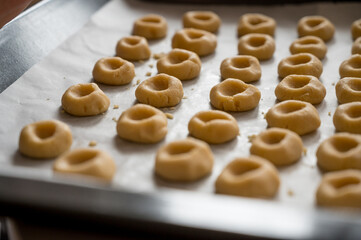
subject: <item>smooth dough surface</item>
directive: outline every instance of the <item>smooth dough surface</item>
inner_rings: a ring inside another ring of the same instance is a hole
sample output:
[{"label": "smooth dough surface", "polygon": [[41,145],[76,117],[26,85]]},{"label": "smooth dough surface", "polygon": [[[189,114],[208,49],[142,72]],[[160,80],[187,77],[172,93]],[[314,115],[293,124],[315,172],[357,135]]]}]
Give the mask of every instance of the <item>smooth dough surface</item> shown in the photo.
[{"label": "smooth dough surface", "polygon": [[321,75],[323,70],[323,66],[321,61],[315,56],[313,54],[307,53],[301,53],[293,55],[292,55],[281,60],[278,66],[278,73],[281,78],[283,78],[287,76],[292,74],[303,75],[310,75],[314,76],[318,79]]}]

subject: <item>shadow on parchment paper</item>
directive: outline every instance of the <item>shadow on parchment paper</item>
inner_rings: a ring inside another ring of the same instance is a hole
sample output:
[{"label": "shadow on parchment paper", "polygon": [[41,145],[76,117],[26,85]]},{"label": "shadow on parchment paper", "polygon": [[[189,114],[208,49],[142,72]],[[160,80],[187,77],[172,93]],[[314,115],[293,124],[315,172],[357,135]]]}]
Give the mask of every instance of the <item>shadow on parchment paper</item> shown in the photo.
[{"label": "shadow on parchment paper", "polygon": [[57,119],[73,126],[88,127],[93,126],[100,122],[103,118],[103,114],[100,114],[95,116],[81,117],[73,116],[65,112],[61,106],[60,106],[58,111],[57,114]]},{"label": "shadow on parchment paper", "polygon": [[119,153],[125,153],[130,154],[128,153],[133,153],[133,154],[139,151],[143,152],[144,153],[151,152],[149,153],[154,153],[154,148],[158,149],[160,146],[164,144],[164,139],[157,143],[153,143],[147,144],[143,143],[141,144],[125,140],[121,139],[118,135],[115,135],[113,138],[113,145],[118,152],[119,150]]},{"label": "shadow on parchment paper", "polygon": [[36,159],[27,157],[23,155],[17,150],[13,153],[11,160],[12,158],[12,164],[16,166],[31,167],[38,168],[36,167],[46,166],[50,164],[54,159],[51,158],[47,159]]},{"label": "shadow on parchment paper", "polygon": [[101,90],[105,93],[115,93],[120,94],[124,92],[129,91],[129,90],[132,85],[132,83],[134,80],[127,84],[118,86],[116,85],[108,85],[96,82],[92,77],[90,81],[90,82],[95,83],[96,83]]}]

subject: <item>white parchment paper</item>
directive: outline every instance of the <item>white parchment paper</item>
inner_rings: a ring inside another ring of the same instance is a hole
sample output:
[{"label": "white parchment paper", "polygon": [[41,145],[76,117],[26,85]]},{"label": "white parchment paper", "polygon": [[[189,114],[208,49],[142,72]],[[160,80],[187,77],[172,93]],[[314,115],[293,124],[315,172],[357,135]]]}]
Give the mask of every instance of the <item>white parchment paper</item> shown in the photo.
[{"label": "white parchment paper", "polygon": [[[332,116],[338,104],[335,95],[334,85],[339,79],[338,67],[342,61],[350,57],[352,40],[350,30],[351,23],[361,17],[361,3],[336,4],[330,3],[273,6],[213,5],[196,5],[162,4],[139,1],[123,1],[119,0],[110,2],[100,9],[80,31],[63,43],[42,61],[33,67],[0,95],[0,167],[15,169],[19,175],[30,171],[40,178],[53,178],[52,166],[54,159],[38,161],[27,158],[18,153],[18,139],[21,128],[27,124],[44,119],[57,119],[69,124],[73,133],[74,142],[71,148],[87,147],[91,139],[97,142],[96,148],[106,150],[114,157],[117,167],[117,172],[112,184],[116,188],[140,192],[156,192],[167,187],[203,192],[211,196],[214,192],[214,182],[225,165],[238,156],[248,156],[250,144],[248,136],[259,133],[268,127],[263,115],[277,102],[273,91],[279,82],[277,66],[281,59],[290,55],[288,48],[297,37],[297,21],[302,17],[308,15],[322,15],[330,19],[336,26],[334,39],[327,43],[328,53],[323,61],[324,71],[320,79],[328,90],[324,101],[316,106],[322,119],[320,130],[302,137],[307,152],[298,163],[287,167],[279,168],[282,183],[277,196],[273,201],[277,203],[289,203],[299,205],[314,206],[314,194],[321,177],[316,161],[315,152],[320,142],[334,134],[335,130],[332,122]],[[215,54],[202,58],[202,70],[200,76],[193,80],[184,82],[185,99],[174,109],[161,109],[174,115],[174,119],[168,121],[169,132],[164,141],[157,144],[146,145],[127,142],[117,137],[113,118],[118,118],[122,111],[132,106],[136,101],[134,93],[137,80],[145,81],[147,71],[156,74],[156,60],[152,58],[142,63],[136,62],[136,76],[130,84],[119,87],[100,85],[101,89],[111,98],[111,106],[105,114],[92,117],[73,117],[61,111],[61,96],[69,86],[78,83],[93,82],[91,73],[95,62],[102,57],[114,55],[116,42],[122,37],[130,35],[134,20],[148,13],[160,14],[167,19],[169,26],[168,34],[165,39],[149,42],[153,53],[167,52],[171,50],[171,38],[176,30],[182,29],[181,16],[188,10],[213,10],[222,18],[222,26],[217,34],[218,44]],[[237,54],[237,41],[236,30],[240,15],[252,12],[263,13],[272,17],[277,21],[276,40],[276,52],[271,60],[261,62],[262,78],[254,84],[262,92],[262,98],[257,108],[247,112],[231,114],[237,119],[241,134],[234,140],[225,144],[211,146],[215,159],[214,169],[211,175],[200,181],[191,184],[169,183],[154,176],[154,160],[157,149],[165,143],[187,137],[188,133],[187,126],[189,120],[197,111],[210,109],[209,90],[220,81],[219,65],[223,59]],[[119,109],[113,109],[113,105],[119,105]]]}]

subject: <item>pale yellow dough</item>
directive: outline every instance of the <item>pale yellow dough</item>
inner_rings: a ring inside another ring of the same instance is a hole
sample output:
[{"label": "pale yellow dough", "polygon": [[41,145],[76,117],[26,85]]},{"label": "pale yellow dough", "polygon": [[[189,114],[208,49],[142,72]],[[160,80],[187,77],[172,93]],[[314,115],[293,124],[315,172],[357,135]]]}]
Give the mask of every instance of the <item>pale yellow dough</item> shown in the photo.
[{"label": "pale yellow dough", "polygon": [[352,51],[351,49],[352,54],[361,54],[361,37],[358,37],[354,42],[352,45]]},{"label": "pale yellow dough", "polygon": [[221,24],[221,20],[217,14],[211,11],[187,11],[183,16],[183,27],[186,28],[194,28],[203,30],[211,32],[217,32]]},{"label": "pale yellow dough", "polygon": [[276,28],[276,21],[272,18],[262,14],[254,13],[249,13],[241,16],[239,20],[237,31],[238,31],[238,36],[242,36],[251,33],[260,33],[267,34],[274,37],[274,33]]},{"label": "pale yellow dough", "polygon": [[134,22],[132,34],[135,35],[145,37],[145,38],[150,40],[163,38],[165,37],[167,33],[168,25],[165,18],[159,15],[155,14],[149,14],[138,19]]},{"label": "pale yellow dough", "polygon": [[166,136],[167,132],[167,119],[165,114],[161,111],[151,106],[143,104],[136,104],[122,113],[117,122],[116,129],[119,137],[130,141],[142,143],[153,143],[161,141]]},{"label": "pale yellow dough", "polygon": [[322,142],[319,146],[316,153],[317,159],[318,164],[321,169],[327,171],[337,171],[347,169],[357,169],[361,170],[361,136],[357,134],[343,133],[337,133]]},{"label": "pale yellow dough", "polygon": [[116,167],[115,163],[113,159],[110,155],[105,152],[101,150],[89,148],[80,148],[67,152],[59,157],[55,162],[53,168],[55,172],[86,175],[94,177],[107,181],[111,181],[116,171]]},{"label": "pale yellow dough", "polygon": [[294,41],[290,46],[290,50],[291,54],[305,53],[309,53],[315,55],[317,58],[322,59],[324,58],[327,52],[327,47],[323,40],[321,38],[314,36],[304,36]]},{"label": "pale yellow dough", "polygon": [[197,138],[212,144],[218,144],[226,142],[231,140],[235,138],[239,133],[239,128],[236,119],[231,115],[225,112],[216,110],[209,110],[205,111],[201,111],[194,115],[190,120],[188,126],[189,134]]},{"label": "pale yellow dough", "polygon": [[324,41],[326,42],[333,38],[334,32],[335,32],[335,28],[333,24],[326,18],[322,16],[305,16],[299,20],[297,31],[298,29],[298,34],[300,37],[307,36],[312,35],[310,36],[315,36],[320,38]]},{"label": "pale yellow dough", "polygon": [[147,41],[146,38],[139,36],[129,36],[121,39],[117,42],[116,51],[117,56],[118,56],[129,61],[136,61],[149,59],[151,54],[151,50],[150,49]]},{"label": "pale yellow dough", "polygon": [[338,81],[335,87],[336,93],[337,98],[340,103],[345,103],[357,101],[361,101],[361,78],[349,77],[345,77]]},{"label": "pale yellow dough", "polygon": [[341,78],[348,77],[354,77],[361,78],[361,54],[354,54],[348,59],[342,62],[339,68],[339,71]]},{"label": "pale yellow dough", "polygon": [[20,134],[19,141],[19,151],[24,155],[33,158],[43,159],[44,158],[53,158],[58,156],[69,149],[72,143],[72,134],[70,128],[65,123],[55,120],[46,120],[32,123],[25,126],[22,130]]},{"label": "pale yellow dough", "polygon": [[260,157],[251,155],[250,157],[241,158],[237,158],[227,165],[218,177],[215,183],[215,188],[217,193],[256,198],[271,198],[275,196],[278,190],[280,183],[279,175],[277,169],[273,165],[273,164]]},{"label": "pale yellow dough", "polygon": [[333,117],[333,122],[335,127],[337,131],[341,132],[345,132],[361,134],[361,102],[349,102],[351,103],[346,103],[338,106]]},{"label": "pale yellow dough", "polygon": [[252,56],[244,55],[239,55],[241,56],[237,56],[224,59],[221,64],[220,69],[222,79],[233,78],[235,78],[247,83],[259,80],[261,77],[261,67],[259,62],[257,58]]},{"label": "pale yellow dough", "polygon": [[359,19],[354,21],[351,26],[351,31],[353,40],[355,40],[359,37],[361,37],[361,18]]},{"label": "pale yellow dough", "polygon": [[267,60],[271,58],[272,58],[273,54],[274,54],[276,45],[274,40],[270,35],[261,33],[250,33],[241,37],[238,42],[238,51],[239,55],[250,55],[255,57],[259,60]]},{"label": "pale yellow dough", "polygon": [[70,87],[65,92],[62,97],[62,106],[65,111],[70,114],[76,116],[91,116],[100,114],[107,111],[110,104],[110,100],[98,86],[97,84],[93,83],[87,83],[85,84],[77,84]]},{"label": "pale yellow dough", "polygon": [[213,168],[214,158],[210,148],[208,144],[202,141],[191,138],[187,138],[185,139],[171,142],[163,146],[157,151],[155,163],[155,171],[157,175],[167,180],[174,181],[180,181],[184,182],[195,181],[210,174]]},{"label": "pale yellow dough", "polygon": [[292,74],[303,75],[310,75],[314,76],[318,79],[321,75],[323,70],[323,66],[321,61],[315,56],[313,54],[307,53],[301,53],[293,55],[292,55],[281,60],[278,66],[278,73],[281,78],[283,78],[287,76]]}]

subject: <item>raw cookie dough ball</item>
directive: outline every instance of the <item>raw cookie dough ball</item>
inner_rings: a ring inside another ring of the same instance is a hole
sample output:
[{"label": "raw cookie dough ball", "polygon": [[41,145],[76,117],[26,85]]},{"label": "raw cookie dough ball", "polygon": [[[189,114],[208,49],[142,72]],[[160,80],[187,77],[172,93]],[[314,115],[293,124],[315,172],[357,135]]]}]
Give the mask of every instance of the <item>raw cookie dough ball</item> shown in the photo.
[{"label": "raw cookie dough ball", "polygon": [[186,28],[192,28],[199,29],[211,32],[217,32],[221,24],[221,20],[217,14],[211,11],[187,11],[183,16],[183,27]]},{"label": "raw cookie dough ball", "polygon": [[239,20],[238,27],[238,36],[242,36],[251,33],[260,33],[267,34],[271,36],[274,36],[274,34],[276,26],[276,22],[273,18],[266,16],[262,14],[252,13],[248,13],[250,14],[243,14]]},{"label": "raw cookie dough ball", "polygon": [[200,74],[201,66],[201,61],[197,54],[188,50],[175,48],[166,55],[158,60],[157,64],[157,68],[159,73],[165,73],[178,78],[180,80],[188,80],[192,79],[196,77]]},{"label": "raw cookie dough ball", "polygon": [[337,131],[342,132],[356,133],[361,134],[361,102],[349,102],[351,103],[346,103],[338,106],[333,117],[333,122],[335,127]]},{"label": "raw cookie dough ball", "polygon": [[276,127],[288,129],[295,132],[300,135],[303,135],[315,131],[321,124],[320,118],[317,109],[311,104],[306,102],[295,100],[289,100],[278,103],[274,106],[266,113],[265,118],[267,122],[270,127]]},{"label": "raw cookie dough ball", "polygon": [[345,77],[338,81],[335,87],[336,93],[337,98],[340,103],[345,103],[357,101],[361,101],[361,78],[349,77]]},{"label": "raw cookie dough ball", "polygon": [[151,52],[147,41],[146,38],[138,36],[129,36],[121,39],[117,42],[116,51],[116,55],[120,57],[129,61],[134,61],[145,60],[150,58]]},{"label": "raw cookie dough ball", "polygon": [[288,75],[279,83],[275,89],[275,94],[278,100],[282,101],[287,100],[298,100],[308,102],[312,104],[318,104],[322,102],[326,94],[326,90],[322,83],[315,77],[310,75]]},{"label": "raw cookie dough ball", "polygon": [[359,37],[361,37],[361,19],[357,19],[359,20],[355,20],[352,24],[351,27],[351,31],[353,40],[355,40]]},{"label": "raw cookie dough ball", "polygon": [[309,53],[315,55],[317,58],[322,59],[324,58],[327,52],[327,47],[326,45],[321,38],[314,36],[306,36],[296,40],[291,44],[290,49],[291,54],[305,53]]},{"label": "raw cookie dough ball", "polygon": [[358,38],[354,41],[354,42],[352,46],[352,54],[361,54],[361,37],[360,37]]},{"label": "raw cookie dough ball", "polygon": [[77,84],[70,87],[65,92],[62,97],[62,106],[65,111],[70,114],[76,116],[92,116],[100,114],[107,111],[110,104],[110,100],[98,86],[97,84],[93,83],[87,83],[85,84]]},{"label": "raw cookie dough ball", "polygon": [[136,97],[139,102],[151,105],[155,107],[171,107],[177,105],[181,100],[183,96],[183,89],[181,81],[178,78],[162,73],[147,79],[140,84],[137,88],[135,92]]},{"label": "raw cookie dough ball", "polygon": [[165,18],[159,15],[154,14],[150,14],[138,19],[134,22],[132,35],[135,35],[144,37],[149,40],[158,39],[165,37],[167,33],[167,27],[168,29],[167,23]]},{"label": "raw cookie dough ball", "polygon": [[269,35],[260,33],[250,33],[248,34],[243,36],[239,39],[238,44],[238,51],[239,55],[250,55],[255,57],[260,60],[266,60],[271,59],[273,55],[275,50],[275,42],[273,38]]},{"label": "raw cookie dough ball", "polygon": [[361,209],[361,171],[357,170],[345,170],[341,171],[328,173],[324,175],[320,184],[317,190],[316,195],[317,205],[321,206],[330,207],[348,207]]},{"label": "raw cookie dough ball", "polygon": [[123,59],[119,57],[109,57],[105,58],[102,58],[96,62],[92,72],[94,80],[97,82],[110,85],[123,85],[131,82],[135,75],[134,65],[130,62]]},{"label": "raw cookie dough ball", "polygon": [[216,48],[217,44],[217,39],[215,35],[207,31],[191,28],[186,28],[181,30],[180,30],[175,33],[172,39],[172,48],[179,48],[188,50],[194,52],[200,56],[208,55],[214,52]]},{"label": "raw cookie dough ball", "polygon": [[323,70],[323,66],[321,61],[315,56],[313,54],[305,53],[301,53],[293,55],[292,55],[281,60],[278,66],[278,73],[281,78],[283,78],[287,76],[292,74],[303,75],[310,75],[314,76],[318,79],[321,75]]},{"label": "raw cookie dough ball", "polygon": [[218,144],[226,142],[231,140],[235,138],[239,133],[239,128],[236,119],[231,115],[225,112],[216,110],[210,110],[206,111],[201,111],[194,115],[190,120],[188,126],[189,134],[197,138],[212,144]]},{"label": "raw cookie dough ball", "polygon": [[32,123],[25,126],[22,130],[20,134],[19,141],[19,150],[23,155],[34,158],[51,158],[56,157],[66,151],[71,147],[72,141],[72,136],[70,128],[65,123],[55,120],[46,120]]},{"label": "raw cookie dough ball", "polygon": [[216,85],[211,89],[210,94],[210,100],[212,105],[216,108],[225,111],[247,111],[253,109],[258,106],[261,97],[261,93],[258,88],[252,85],[243,82],[237,79],[228,78],[222,82]]},{"label": "raw cookie dough ball", "polygon": [[322,142],[319,146],[316,153],[317,159],[318,164],[321,169],[327,171],[337,171],[347,169],[361,169],[361,136],[357,134],[343,133],[337,133]]},{"label": "raw cookie dough ball", "polygon": [[96,149],[83,148],[73,150],[62,155],[55,161],[53,168],[55,172],[86,175],[102,179],[106,181],[111,181],[116,171],[116,166],[114,161],[112,157],[104,151]]},{"label": "raw cookie dough ball", "polygon": [[246,158],[237,158],[227,165],[216,180],[215,187],[217,193],[256,198],[271,198],[275,196],[278,190],[280,183],[279,175],[277,170],[269,161],[257,156],[251,156]]},{"label": "raw cookie dough ball", "polygon": [[191,138],[188,138],[171,142],[161,147],[157,152],[155,164],[155,173],[166,180],[175,181],[195,181],[211,173],[214,161],[214,157],[208,144],[202,141]]},{"label": "raw cookie dough ball", "polygon": [[326,42],[330,40],[333,36],[335,31],[335,28],[333,24],[326,18],[322,16],[306,16],[302,18],[301,18],[298,23],[298,34],[300,37],[307,36],[312,35],[310,36],[315,36],[320,38],[324,41]]},{"label": "raw cookie dough ball", "polygon": [[252,140],[252,145],[250,149],[250,153],[261,157],[270,161],[275,165],[278,166],[291,164],[298,161],[301,158],[303,150],[303,145],[302,140],[299,135],[289,130],[280,128],[269,128],[261,133]]},{"label": "raw cookie dough ball", "polygon": [[151,106],[143,104],[136,104],[122,113],[117,122],[116,128],[119,137],[130,141],[142,143],[153,143],[161,141],[166,136],[167,132],[167,118],[163,112]]},{"label": "raw cookie dough ball", "polygon": [[354,77],[361,78],[361,55],[359,54],[354,54],[348,59],[342,62],[339,68],[339,71],[341,78],[348,77]]},{"label": "raw cookie dough ball", "polygon": [[223,79],[231,78],[235,78],[243,81],[247,83],[250,82],[259,80],[261,77],[261,67],[259,62],[257,58],[252,56],[242,55],[241,56],[237,56],[224,59],[221,64],[220,69],[221,75]]}]

